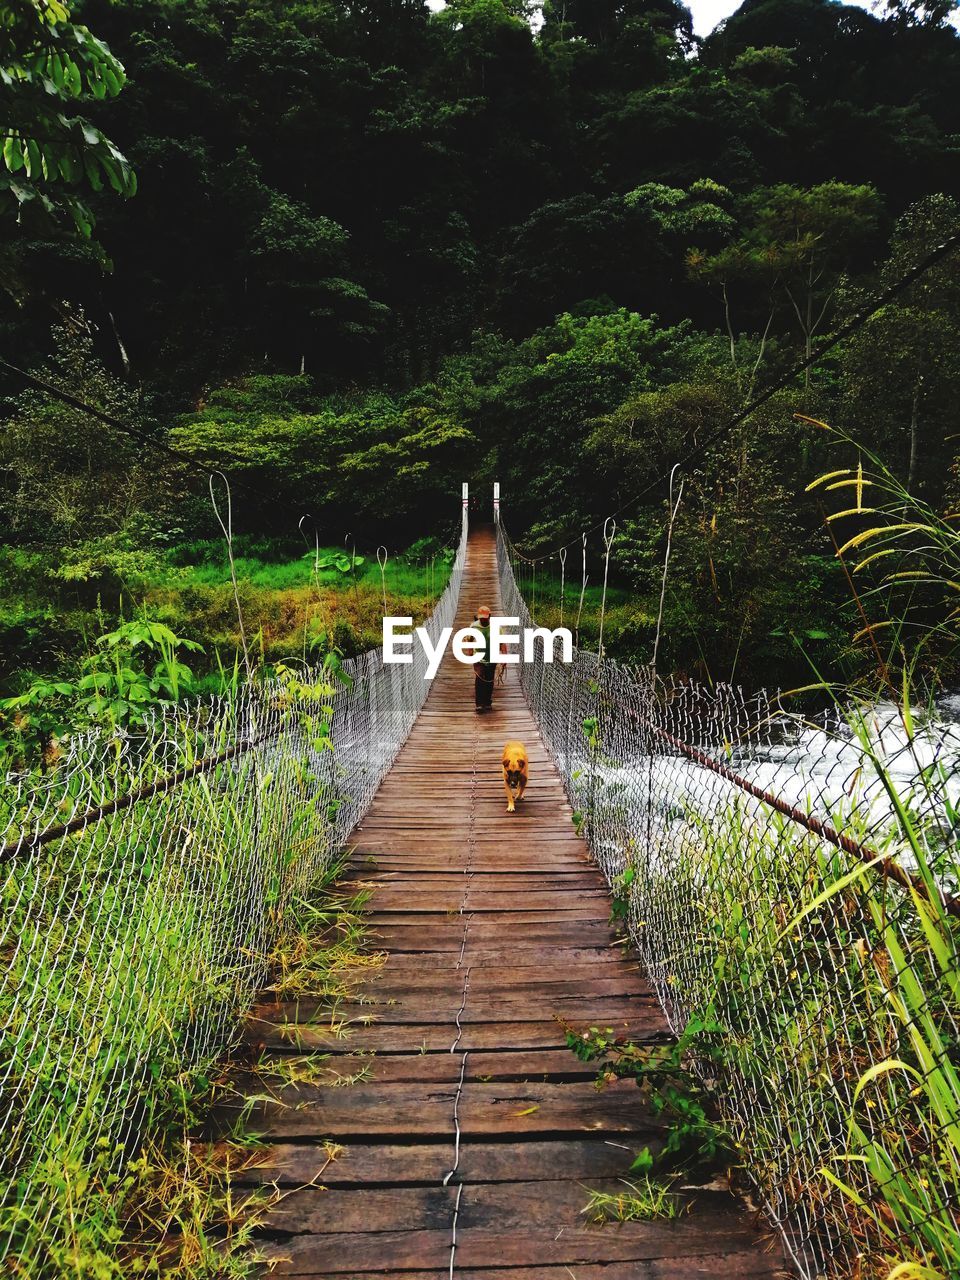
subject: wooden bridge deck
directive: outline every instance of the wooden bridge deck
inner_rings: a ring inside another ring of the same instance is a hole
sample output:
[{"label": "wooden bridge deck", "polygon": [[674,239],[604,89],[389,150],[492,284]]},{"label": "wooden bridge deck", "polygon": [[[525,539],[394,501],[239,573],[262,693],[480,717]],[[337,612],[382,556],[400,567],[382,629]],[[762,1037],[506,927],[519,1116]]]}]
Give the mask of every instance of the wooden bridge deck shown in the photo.
[{"label": "wooden bridge deck", "polygon": [[[269,1144],[257,1176],[289,1191],[273,1212],[265,1248],[275,1275],[379,1280],[438,1280],[452,1274],[465,1280],[724,1280],[785,1275],[780,1253],[749,1212],[721,1187],[693,1191],[690,1211],[680,1218],[591,1227],[583,1215],[589,1189],[620,1190],[635,1151],[659,1142],[660,1127],[628,1081],[597,1092],[590,1073],[565,1047],[557,1012],[577,1024],[613,1027],[639,1040],[666,1032],[655,999],[626,951],[611,938],[607,889],[572,825],[570,809],[514,675],[496,694],[493,712],[475,715],[470,670],[447,658],[408,742],[354,836],[351,876],[376,887],[368,910],[376,947],[389,953],[386,964],[362,990],[362,1002],[338,1012],[354,1022],[346,1040],[323,1032],[308,1001],[282,1015],[300,1021],[293,1038],[304,1048],[325,1049],[343,1076],[368,1068],[361,1082],[341,1087],[287,1087],[281,1106],[263,1108],[253,1125]],[[499,605],[493,535],[482,528],[471,535],[457,626],[468,625],[478,604]],[[525,740],[531,755],[531,787],[515,815],[507,816],[498,765],[503,742],[512,737]],[[291,1052],[290,1036],[268,1031],[268,1052]],[[324,1169],[326,1141],[342,1145],[344,1152]]]}]

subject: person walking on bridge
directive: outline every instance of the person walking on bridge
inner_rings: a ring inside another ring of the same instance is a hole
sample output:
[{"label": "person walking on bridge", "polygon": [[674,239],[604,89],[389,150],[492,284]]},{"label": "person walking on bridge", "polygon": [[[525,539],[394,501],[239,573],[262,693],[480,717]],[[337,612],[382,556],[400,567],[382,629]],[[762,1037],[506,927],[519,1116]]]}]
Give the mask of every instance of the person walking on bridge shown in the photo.
[{"label": "person walking on bridge", "polygon": [[491,647],[490,638],[490,620],[491,612],[488,606],[481,606],[478,610],[473,625],[484,638],[482,653],[478,654],[479,646],[474,649],[474,655],[475,697],[476,710],[479,714],[491,709],[497,665],[490,660]]}]

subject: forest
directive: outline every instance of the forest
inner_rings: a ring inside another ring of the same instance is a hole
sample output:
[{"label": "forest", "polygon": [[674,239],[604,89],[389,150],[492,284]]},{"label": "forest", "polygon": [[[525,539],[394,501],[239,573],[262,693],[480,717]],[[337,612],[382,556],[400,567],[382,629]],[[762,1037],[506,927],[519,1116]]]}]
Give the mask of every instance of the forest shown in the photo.
[{"label": "forest", "polygon": [[[252,1276],[650,1276],[826,1280],[955,1280],[960,1274],[960,49],[959,0],[747,0],[707,36],[676,0],[0,0],[0,1216],[0,1269],[23,1280],[252,1280]],[[410,618],[437,647],[491,604],[526,624],[574,629],[571,661],[445,663],[432,683],[422,650],[396,666],[379,649],[383,617]]]},{"label": "forest", "polygon": [[[449,543],[463,479],[486,515],[493,480],[502,483],[504,520],[521,552],[540,556],[545,600],[560,568],[551,551],[620,509],[612,559],[608,652],[631,662],[649,661],[663,564],[670,468],[687,455],[664,604],[661,666],[712,681],[800,683],[812,668],[849,678],[877,666],[848,579],[823,518],[833,494],[806,489],[819,475],[872,456],[923,510],[947,517],[957,496],[955,406],[960,395],[960,256],[946,256],[718,441],[718,429],[960,227],[960,43],[949,0],[893,0],[874,12],[825,0],[750,0],[706,39],[693,37],[689,10],[665,0],[505,0],[456,0],[434,13],[420,0],[76,0],[7,0],[0,23],[0,103],[9,122],[0,174],[0,693],[11,698],[88,678],[98,638],[148,621],[203,649],[197,672],[231,665],[239,648],[227,560],[205,472],[229,481],[240,586],[267,661],[298,650],[314,622],[304,596],[322,563],[328,617],[320,629],[348,655],[373,643],[380,584],[373,551],[388,547],[402,597],[426,609]],[[602,541],[593,533],[583,641],[589,642]],[[56,17],[74,46],[61,57],[47,38]],[[938,679],[953,679],[953,660],[937,652]]]}]

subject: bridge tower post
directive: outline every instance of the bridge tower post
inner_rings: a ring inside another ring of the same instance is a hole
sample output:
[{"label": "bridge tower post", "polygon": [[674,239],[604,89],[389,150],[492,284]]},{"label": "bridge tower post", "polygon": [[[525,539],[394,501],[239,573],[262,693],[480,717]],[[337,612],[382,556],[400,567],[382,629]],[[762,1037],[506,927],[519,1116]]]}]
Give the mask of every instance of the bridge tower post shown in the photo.
[{"label": "bridge tower post", "polygon": [[500,482],[494,482],[493,491],[493,501],[494,521],[495,525],[499,524],[500,518]]}]

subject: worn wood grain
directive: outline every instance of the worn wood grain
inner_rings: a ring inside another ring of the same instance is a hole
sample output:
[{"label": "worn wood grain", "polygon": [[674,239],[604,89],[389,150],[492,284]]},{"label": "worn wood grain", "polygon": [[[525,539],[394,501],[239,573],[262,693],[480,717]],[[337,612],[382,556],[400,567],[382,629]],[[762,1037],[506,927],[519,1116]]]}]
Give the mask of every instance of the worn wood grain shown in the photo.
[{"label": "worn wood grain", "polygon": [[[698,1280],[702,1277],[711,1277],[715,1280],[775,1280],[780,1277],[787,1279],[790,1273],[773,1265],[770,1258],[761,1252],[752,1257],[740,1253],[733,1258],[729,1254],[709,1253],[664,1259],[642,1260],[623,1263],[577,1264],[575,1272],[568,1266],[539,1265],[532,1267],[456,1268],[456,1280]],[[350,1280],[442,1280],[447,1273],[417,1270],[398,1272],[353,1272]],[[317,1275],[310,1262],[297,1261],[301,1256],[297,1251],[275,1274],[287,1276]],[[274,1250],[275,1254],[282,1257],[284,1250]]]},{"label": "worn wood grain", "polygon": [[[505,991],[471,991],[470,998],[460,1015],[461,1024],[541,1021],[560,1016],[579,1026],[599,1025],[622,1026],[651,1015],[657,1008],[653,998],[644,993],[583,996],[578,994],[526,989]],[[342,1000],[335,1003],[304,1000],[290,1004],[258,1006],[254,1014],[264,1022],[283,1023],[295,1021],[301,1026],[329,1023],[331,1017],[361,1024],[366,1020],[379,1025],[450,1023],[460,1008],[462,993],[439,991],[396,993],[385,987],[360,1003]]]},{"label": "worn wood grain", "polygon": [[[432,1143],[346,1143],[333,1161],[321,1143],[275,1141],[266,1145],[249,1167],[233,1175],[237,1185],[274,1184],[284,1187],[299,1187],[314,1183],[329,1187],[339,1186],[368,1187],[440,1183],[451,1167],[454,1150],[452,1141]],[[645,1133],[631,1143],[620,1134],[616,1139],[599,1141],[592,1134],[589,1138],[539,1140],[534,1138],[510,1143],[467,1140],[461,1145],[458,1175],[464,1183],[529,1182],[556,1181],[559,1175],[578,1182],[620,1177],[625,1166],[644,1145],[656,1152],[660,1144],[659,1135]]]},{"label": "worn wood grain", "polygon": [[[451,1023],[365,1025],[356,1020],[334,1030],[308,1024],[291,1023],[259,1028],[256,1039],[269,1047],[296,1046],[303,1050],[343,1053],[361,1048],[379,1053],[411,1053],[449,1050],[457,1039],[457,1031],[451,1016]],[[522,1049],[562,1048],[566,1044],[564,1033],[555,1020],[495,1023],[466,1025],[459,1040],[460,1051],[497,1048]],[[616,1029],[627,1031],[636,1039],[642,1039],[646,1033],[662,1032],[662,1021],[652,1008],[646,1020],[634,1019],[624,1028],[615,1023]]]},{"label": "worn wood grain", "polygon": [[[426,1084],[364,1082],[349,1087],[291,1086],[277,1090],[274,1101],[257,1103],[248,1122],[266,1139],[332,1139],[338,1142],[353,1138],[438,1138],[450,1133],[453,1103],[457,1095],[456,1081]],[[660,1132],[661,1125],[634,1105],[635,1085],[627,1083],[598,1092],[592,1082],[507,1082],[467,1080],[460,1094],[458,1111],[461,1134],[467,1137],[508,1136],[511,1140],[526,1135],[542,1137],[587,1133],[612,1135]]]}]

